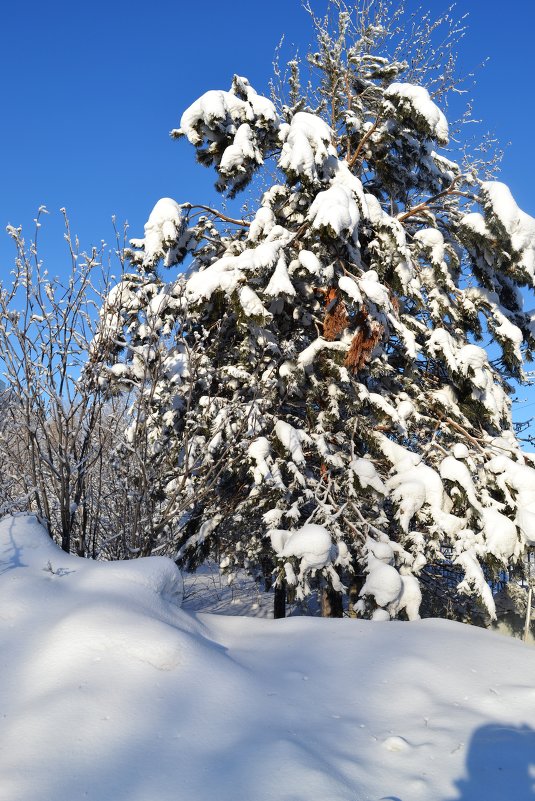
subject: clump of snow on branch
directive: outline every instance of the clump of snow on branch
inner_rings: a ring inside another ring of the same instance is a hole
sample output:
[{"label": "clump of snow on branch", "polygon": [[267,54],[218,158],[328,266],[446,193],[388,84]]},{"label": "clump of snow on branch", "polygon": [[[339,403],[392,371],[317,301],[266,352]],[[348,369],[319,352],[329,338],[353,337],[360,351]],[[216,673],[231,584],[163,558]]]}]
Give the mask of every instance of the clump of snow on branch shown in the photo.
[{"label": "clump of snow on branch", "polygon": [[444,145],[448,143],[449,137],[448,123],[444,114],[431,99],[426,87],[405,83],[394,82],[388,87],[384,94],[385,99],[394,105],[398,114],[412,122],[428,136],[434,139],[440,144]]},{"label": "clump of snow on branch", "polygon": [[336,152],[331,143],[332,137],[332,132],[330,128],[322,119],[315,115],[307,112],[298,112],[293,117],[290,125],[284,128],[282,134],[283,144],[278,166],[291,177],[315,183],[319,180],[323,167],[328,158],[336,156]]},{"label": "clump of snow on branch", "polygon": [[143,266],[152,267],[159,259],[163,259],[165,266],[169,267],[177,262],[177,254],[180,250],[182,237],[186,228],[186,217],[178,203],[170,198],[162,198],[155,205],[144,227],[145,235],[143,239],[131,239],[131,246],[143,251]]},{"label": "clump of snow on branch", "polygon": [[482,182],[481,189],[482,202],[488,219],[488,226],[497,230],[508,237],[513,251],[517,256],[520,268],[526,271],[531,280],[535,281],[535,219],[520,209],[516,203],[508,186],[501,182],[495,181]]}]

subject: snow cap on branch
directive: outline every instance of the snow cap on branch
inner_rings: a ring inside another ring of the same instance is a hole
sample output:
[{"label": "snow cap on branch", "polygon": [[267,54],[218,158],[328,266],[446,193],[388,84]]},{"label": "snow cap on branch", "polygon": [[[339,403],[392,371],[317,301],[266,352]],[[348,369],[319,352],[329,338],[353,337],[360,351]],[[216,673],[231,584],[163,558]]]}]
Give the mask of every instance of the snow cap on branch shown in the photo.
[{"label": "snow cap on branch", "polygon": [[413,124],[416,130],[435,140],[440,144],[444,145],[448,143],[449,137],[448,123],[444,114],[431,99],[427,90],[422,86],[418,86],[408,83],[402,83],[394,82],[384,92],[384,98],[393,105],[402,122],[409,122]]}]

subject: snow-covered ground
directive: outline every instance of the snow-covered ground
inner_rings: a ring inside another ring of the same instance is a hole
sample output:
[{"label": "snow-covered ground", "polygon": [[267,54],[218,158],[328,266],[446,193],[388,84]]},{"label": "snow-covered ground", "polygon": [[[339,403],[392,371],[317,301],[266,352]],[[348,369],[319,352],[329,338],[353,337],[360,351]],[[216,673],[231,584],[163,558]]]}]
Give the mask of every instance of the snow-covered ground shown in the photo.
[{"label": "snow-covered ground", "polygon": [[[282,621],[191,612],[179,607],[181,580],[173,564],[160,557],[126,563],[94,563],[66,555],[54,546],[33,519],[21,517],[0,522],[0,801],[328,801],[527,801],[535,798],[535,649],[489,632],[441,620],[390,623],[293,617]],[[187,593],[190,606],[200,602],[190,586]]]}]

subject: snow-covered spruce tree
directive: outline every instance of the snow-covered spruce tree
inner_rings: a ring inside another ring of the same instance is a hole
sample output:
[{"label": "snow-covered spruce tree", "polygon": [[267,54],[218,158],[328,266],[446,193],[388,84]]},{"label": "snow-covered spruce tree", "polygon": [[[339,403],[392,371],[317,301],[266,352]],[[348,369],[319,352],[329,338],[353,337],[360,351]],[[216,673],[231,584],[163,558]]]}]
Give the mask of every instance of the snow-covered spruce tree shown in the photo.
[{"label": "snow-covered spruce tree", "polygon": [[[418,617],[423,589],[441,585],[440,566],[448,563],[459,574],[457,591],[472,596],[494,616],[489,577],[520,558],[526,544],[535,543],[535,470],[517,442],[511,420],[508,379],[522,379],[522,358],[535,344],[531,315],[523,310],[521,287],[533,287],[535,271],[535,221],[519,209],[507,187],[447,158],[448,121],[434,100],[444,97],[449,84],[443,75],[433,100],[423,82],[422,58],[410,63],[376,54],[388,36],[382,5],[376,18],[352,13],[338,1],[338,26],[333,34],[328,22],[316,19],[317,49],[308,59],[318,76],[314,95],[300,92],[298,64],[291,62],[290,103],[282,106],[256,93],[245,78],[235,77],[229,91],[208,91],[185,111],[174,137],[186,137],[196,150],[198,161],[217,170],[217,188],[233,197],[269,162],[278,173],[249,220],[235,219],[213,209],[160,199],[128,255],[133,268],[112,292],[102,313],[101,334],[116,345],[116,362],[102,368],[103,382],[137,388],[137,401],[129,447],[134,450],[138,436],[146,443],[144,464],[157,501],[150,545],[191,564],[211,552],[229,571],[242,566],[294,588],[300,598],[319,585],[341,594],[351,585],[351,575],[362,576],[357,611],[378,619],[399,616]],[[492,337],[492,359],[477,342]],[[183,262],[188,270],[165,274],[157,265],[172,269]]]}]

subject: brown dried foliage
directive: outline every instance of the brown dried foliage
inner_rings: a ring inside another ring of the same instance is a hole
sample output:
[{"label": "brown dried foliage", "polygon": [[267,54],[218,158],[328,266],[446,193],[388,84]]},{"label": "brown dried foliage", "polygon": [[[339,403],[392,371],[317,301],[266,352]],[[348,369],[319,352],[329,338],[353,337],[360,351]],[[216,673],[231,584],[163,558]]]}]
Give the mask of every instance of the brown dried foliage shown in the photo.
[{"label": "brown dried foliage", "polygon": [[399,317],[399,313],[400,307],[399,300],[395,294],[393,293],[395,292],[390,291],[389,294],[392,306],[394,310],[396,317]]},{"label": "brown dried foliage", "polygon": [[344,361],[344,365],[356,372],[362,370],[369,362],[373,351],[381,339],[384,329],[382,325],[376,321],[368,322],[368,315],[366,310],[361,310],[357,316],[358,327],[352,341],[348,352]]},{"label": "brown dried foliage", "polygon": [[324,338],[329,341],[335,340],[344,330],[347,326],[349,321],[345,305],[342,301],[339,301],[331,312],[327,312],[324,317],[323,330]]},{"label": "brown dried foliage", "polygon": [[341,334],[348,325],[349,321],[345,304],[338,296],[336,289],[330,288],[324,292],[326,310],[323,323],[323,335],[326,340],[333,341]]}]

